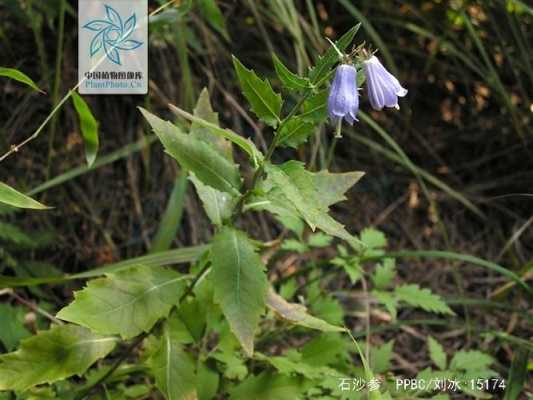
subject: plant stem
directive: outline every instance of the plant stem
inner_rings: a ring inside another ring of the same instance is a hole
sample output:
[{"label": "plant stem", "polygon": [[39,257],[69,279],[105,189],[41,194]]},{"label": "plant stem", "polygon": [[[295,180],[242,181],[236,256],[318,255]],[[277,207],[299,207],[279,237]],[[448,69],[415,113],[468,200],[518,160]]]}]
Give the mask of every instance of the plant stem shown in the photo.
[{"label": "plant stem", "polygon": [[264,160],[254,173],[250,187],[240,198],[236,206],[236,211],[233,217],[233,221],[242,214],[245,202],[256,188],[257,183],[264,173],[264,165],[271,160],[273,154],[279,143],[279,134],[284,126],[292,116],[293,117],[306,100],[311,95],[311,91],[308,90],[299,100],[278,126],[277,133],[272,140],[267,150]]},{"label": "plant stem", "polygon": [[[106,381],[119,367],[125,360],[135,349],[150,334],[160,325],[162,320],[161,320],[153,327],[148,332],[144,332],[136,338],[118,358],[104,375],[103,375],[87,388],[81,391],[73,400],[81,400],[95,388]],[[193,278],[178,301],[178,307],[192,292],[197,284],[208,271],[210,267],[210,263],[208,261]]]}]

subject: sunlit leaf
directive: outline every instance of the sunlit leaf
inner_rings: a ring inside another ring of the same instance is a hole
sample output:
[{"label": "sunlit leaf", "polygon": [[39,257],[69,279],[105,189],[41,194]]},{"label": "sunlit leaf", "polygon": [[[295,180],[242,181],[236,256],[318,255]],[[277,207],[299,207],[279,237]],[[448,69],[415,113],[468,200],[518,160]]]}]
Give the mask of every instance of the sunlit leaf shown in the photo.
[{"label": "sunlit leaf", "polygon": [[301,90],[306,89],[310,87],[310,83],[308,78],[301,77],[294,73],[289,70],[278,57],[276,54],[272,54],[273,61],[276,73],[285,88],[292,90]]},{"label": "sunlit leaf", "polygon": [[26,75],[20,71],[12,68],[0,67],[0,76],[4,76],[17,81],[25,84],[33,89],[42,93],[44,93],[36,84],[33,80]]},{"label": "sunlit leaf", "polygon": [[447,364],[447,356],[441,344],[432,337],[428,335],[428,344],[429,354],[431,359],[436,366],[441,370],[446,370]]},{"label": "sunlit leaf", "polygon": [[455,314],[448,306],[441,297],[433,293],[429,289],[421,288],[416,284],[409,284],[407,285],[403,285],[396,287],[394,293],[398,299],[416,307],[419,307],[427,311],[432,312],[451,315]]},{"label": "sunlit leaf", "polygon": [[252,243],[245,233],[225,226],[213,239],[212,248],[212,270],[210,276],[213,282],[215,302],[219,303],[231,329],[240,342],[247,355],[252,356],[254,345],[253,341],[260,317],[265,309],[265,299],[268,286],[263,264]]},{"label": "sunlit leaf", "polygon": [[99,144],[98,127],[98,123],[91,111],[87,103],[76,92],[72,92],[72,99],[80,121],[80,127],[84,141],[87,164],[90,166],[94,163],[97,155]]},{"label": "sunlit leaf", "polygon": [[194,400],[198,399],[196,388],[195,365],[191,356],[183,348],[184,343],[183,338],[183,325],[175,313],[166,322],[161,337],[159,338],[158,347],[154,354],[149,359],[148,363],[154,375],[157,388],[161,391],[167,400]]},{"label": "sunlit leaf", "polygon": [[0,390],[25,390],[35,385],[46,383],[50,383],[61,380],[73,375],[81,375],[97,360],[105,356],[113,350],[117,341],[116,337],[106,337],[97,335],[82,327],[71,325],[56,326],[49,330],[40,332],[36,335],[22,341],[21,347],[16,352],[0,355]]},{"label": "sunlit leaf", "polygon": [[[333,65],[339,61],[339,57],[337,52],[331,45],[322,57],[320,57],[315,65],[311,70],[309,74],[309,78],[311,82],[316,83],[327,74]],[[361,24],[357,24],[343,35],[335,42],[336,46],[340,51],[345,51],[352,42],[359,29]]]},{"label": "sunlit leaf", "polygon": [[292,147],[296,149],[302,144],[306,142],[309,136],[315,132],[314,128],[315,124],[305,121],[299,117],[293,117],[286,122],[278,133],[279,136],[279,145],[284,146],[288,146]]},{"label": "sunlit leaf", "polygon": [[271,289],[268,290],[266,301],[267,306],[283,319],[291,323],[309,328],[327,332],[340,332],[345,330],[344,328],[332,325],[324,321],[309,314],[305,306],[295,303],[290,303],[276,293]]},{"label": "sunlit leaf", "polygon": [[109,273],[106,277],[89,281],[87,285],[83,290],[76,292],[74,301],[56,314],[58,318],[87,327],[96,332],[104,334],[119,334],[125,339],[134,337],[143,332],[149,331],[160,318],[167,316],[172,306],[177,304],[184,288],[183,281],[186,277],[170,269],[162,267],[153,267],[137,266],[130,269],[116,273]]},{"label": "sunlit leaf", "polygon": [[222,222],[231,217],[236,202],[236,198],[225,192],[220,191],[202,183],[193,173],[190,178],[194,185],[200,199],[209,218],[214,225],[222,225]]},{"label": "sunlit leaf", "polygon": [[[200,124],[198,120],[192,122],[190,129],[190,135],[205,141],[208,143],[213,144],[214,148],[223,156],[229,160],[233,160],[232,150],[232,146],[230,141],[220,136],[213,133],[212,129]],[[194,117],[210,123],[218,127],[219,125],[218,113],[214,112],[210,102],[208,89],[204,87],[199,96],[194,111]]]},{"label": "sunlit leaf", "polygon": [[160,139],[164,146],[167,153],[173,157],[186,169],[193,172],[202,182],[219,190],[225,192],[239,194],[240,180],[239,170],[237,166],[222,156],[207,143],[190,135],[185,134],[176,126],[167,121],[161,119],[141,108],[141,111]]},{"label": "sunlit leaf", "polygon": [[234,56],[233,61],[242,92],[250,104],[252,110],[256,115],[260,119],[272,127],[276,127],[280,121],[280,114],[282,103],[281,95],[275,93],[267,79],[262,80],[258,77],[253,70],[248,69]]},{"label": "sunlit leaf", "polygon": [[0,182],[0,203],[2,203],[19,208],[37,209],[42,210],[50,208],[19,192],[4,183]]}]

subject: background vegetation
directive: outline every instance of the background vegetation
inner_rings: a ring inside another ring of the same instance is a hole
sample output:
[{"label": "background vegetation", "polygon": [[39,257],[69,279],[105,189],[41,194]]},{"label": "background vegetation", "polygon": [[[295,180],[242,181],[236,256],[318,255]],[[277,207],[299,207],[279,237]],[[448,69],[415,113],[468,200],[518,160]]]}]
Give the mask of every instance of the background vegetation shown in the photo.
[{"label": "background vegetation", "polygon": [[[332,211],[353,233],[365,230],[378,251],[397,252],[394,285],[417,284],[442,297],[455,315],[429,314],[415,305],[401,309],[395,322],[387,310],[367,307],[369,296],[365,282],[331,266],[346,263],[336,242],[327,237],[309,235],[286,242],[269,260],[269,276],[282,294],[296,302],[303,297],[313,313],[333,324],[346,325],[357,340],[372,346],[375,374],[413,377],[430,367],[449,371],[476,362],[497,372],[509,384],[513,367],[515,389],[507,391],[507,399],[528,398],[533,391],[528,355],[532,348],[531,294],[498,268],[514,273],[527,285],[533,275],[533,193],[532,121],[533,113],[533,6],[519,0],[349,1],[274,0],[265,2],[224,0],[217,2],[220,12],[204,5],[211,2],[173,2],[152,17],[150,25],[150,91],[148,96],[84,96],[99,126],[98,158],[88,167],[78,114],[71,100],[66,101],[40,131],[40,126],[77,81],[77,35],[76,2],[67,1],[3,0],[0,6],[0,66],[19,69],[34,80],[41,93],[8,78],[0,77],[0,153],[5,153],[37,132],[33,140],[2,159],[1,180],[54,209],[20,212],[2,208],[0,224],[0,273],[5,277],[53,279],[151,253],[207,243],[213,234],[195,191],[173,159],[165,155],[136,107],[143,107],[160,116],[175,120],[166,104],[173,103],[191,112],[203,87],[208,88],[213,107],[219,114],[221,125],[252,139],[262,151],[271,140],[269,128],[254,118],[241,93],[232,63],[232,54],[278,88],[282,85],[273,70],[271,53],[275,52],[289,69],[303,75],[329,46],[324,37],[335,39],[359,22],[363,23],[356,39],[377,47],[381,59],[409,90],[399,112],[361,113],[359,124],[344,130],[344,139],[335,141],[332,127],[323,123],[304,148],[286,149],[275,155],[275,162],[297,157],[313,171],[365,171],[365,176]],[[21,339],[50,326],[56,312],[70,302],[73,291],[84,286],[84,280],[16,287],[4,278],[0,291],[0,347],[4,353],[16,349]],[[229,383],[218,390],[219,399],[231,393],[234,398],[340,398],[340,393],[314,394],[308,388],[267,394],[243,394],[253,386],[276,387],[277,381],[250,381],[254,374],[264,380],[284,376],[279,366],[259,367],[222,358],[218,362],[235,368],[225,375]],[[302,334],[293,337],[282,332],[262,339],[264,352],[281,355],[293,347],[317,345],[318,351],[346,357],[352,340],[340,341],[337,336]],[[289,233],[270,215],[245,213],[241,225],[252,237],[274,243]],[[133,374],[125,386],[137,388],[139,393],[110,385],[110,397],[158,398],[151,385]],[[335,364],[319,355],[310,365],[330,366]],[[131,357],[143,349],[125,350],[110,358]],[[306,272],[292,281],[286,277],[308,268],[321,273]],[[152,12],[166,2],[153,2],[149,4]],[[303,372],[290,370],[288,374],[310,378]],[[494,389],[493,398],[504,398],[501,390]],[[454,359],[458,353],[478,358]],[[355,355],[345,363],[360,363]],[[371,261],[363,267],[375,271]]]}]

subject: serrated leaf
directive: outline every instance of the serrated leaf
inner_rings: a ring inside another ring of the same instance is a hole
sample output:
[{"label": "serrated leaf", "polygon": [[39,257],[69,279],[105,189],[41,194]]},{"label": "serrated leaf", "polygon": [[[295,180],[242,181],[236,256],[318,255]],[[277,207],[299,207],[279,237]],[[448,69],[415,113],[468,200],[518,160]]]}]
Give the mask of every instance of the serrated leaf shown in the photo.
[{"label": "serrated leaf", "polygon": [[248,356],[252,356],[254,347],[253,340],[261,316],[265,309],[265,300],[268,287],[264,266],[251,241],[245,233],[229,227],[223,227],[213,240],[211,257],[213,266],[210,276],[214,285],[214,300],[219,303],[232,331],[239,341]]},{"label": "serrated leaf", "polygon": [[329,90],[325,89],[309,97],[303,104],[303,112],[298,116],[305,121],[317,124],[324,121],[328,116],[327,106],[327,102],[329,94]]},{"label": "serrated leaf", "polygon": [[251,105],[251,108],[258,118],[265,122],[266,124],[275,128],[280,121],[280,115],[282,103],[281,94],[275,93],[267,79],[262,80],[257,76],[253,70],[248,69],[235,57],[233,57],[234,68],[235,68],[243,94]]},{"label": "serrated leaf", "polygon": [[192,172],[204,183],[221,191],[235,194],[239,194],[240,182],[240,176],[237,166],[222,156],[208,144],[190,135],[185,134],[176,126],[167,121],[161,119],[141,108],[142,113],[152,127],[164,146],[166,152],[176,159],[183,167]]},{"label": "serrated leaf", "polygon": [[[332,66],[339,61],[339,55],[333,46],[330,46],[323,56],[318,58],[319,59],[315,65],[311,70],[309,74],[309,78],[312,83],[316,83],[328,73]],[[359,23],[344,34],[335,43],[336,47],[342,52],[351,44],[361,24]]]},{"label": "serrated leaf", "polygon": [[16,348],[20,340],[25,338],[32,335],[31,334],[24,325],[24,318],[25,312],[22,308],[13,306],[9,304],[0,303],[0,343],[1,341],[7,351],[11,351]]},{"label": "serrated leaf", "polygon": [[416,284],[409,284],[396,287],[394,292],[396,297],[400,300],[405,302],[413,306],[418,307],[430,312],[452,315],[454,315],[454,313],[448,306],[441,297],[433,293],[429,289],[421,288]]},{"label": "serrated leaf", "polygon": [[267,184],[271,189],[278,190],[286,198],[285,202],[296,209],[301,216],[313,230],[319,228],[326,233],[340,238],[348,242],[355,247],[358,243],[357,239],[348,233],[342,224],[333,219],[328,213],[328,208],[320,199],[320,195],[316,190],[313,178],[313,174],[305,170],[302,163],[294,161],[290,161],[279,166],[270,164],[266,164],[265,169],[268,175]]},{"label": "serrated leaf", "polygon": [[324,207],[328,207],[339,202],[346,200],[345,193],[361,179],[365,174],[364,172],[354,171],[343,173],[332,173],[326,170],[324,170],[317,173],[313,174],[314,183],[317,191],[320,195],[320,201]]},{"label": "serrated leaf", "polygon": [[390,370],[390,364],[393,352],[394,340],[392,340],[380,346],[375,346],[371,347],[370,355],[372,371],[377,374],[382,374]]},{"label": "serrated leaf", "polygon": [[375,290],[371,293],[377,299],[379,303],[383,304],[391,316],[393,321],[395,321],[397,316],[397,307],[398,299],[390,292],[383,291],[379,290]]},{"label": "serrated leaf", "polygon": [[73,91],[71,94],[74,106],[78,115],[80,123],[80,127],[83,139],[84,139],[85,153],[87,163],[90,167],[94,162],[97,155],[99,144],[98,127],[98,123],[91,111],[87,103],[83,99],[83,98]]},{"label": "serrated leaf", "polygon": [[9,186],[4,183],[0,182],[0,202],[14,207],[20,208],[35,209],[42,210],[51,208],[44,205],[21,193]]},{"label": "serrated leaf", "polygon": [[223,222],[231,217],[236,202],[236,198],[225,192],[220,191],[202,183],[192,172],[190,178],[194,185],[198,195],[209,218],[214,225],[220,226]]},{"label": "serrated leaf", "polygon": [[20,349],[15,352],[0,356],[0,390],[18,390],[22,391],[39,384],[50,383],[75,375],[81,375],[97,360],[104,357],[113,350],[117,341],[117,337],[106,337],[97,335],[82,327],[71,325],[56,326],[49,330],[40,332],[36,335],[22,341]]},{"label": "serrated leaf", "polygon": [[184,344],[182,331],[183,325],[176,314],[172,314],[166,322],[161,336],[159,339],[159,346],[148,362],[155,378],[156,387],[161,391],[167,400],[197,400],[195,365],[191,356],[184,351],[183,344]]},{"label": "serrated leaf", "polygon": [[377,266],[373,275],[372,276],[372,280],[374,284],[377,289],[384,289],[391,285],[393,281],[396,274],[395,263],[395,259],[389,258],[385,258],[382,263]]},{"label": "serrated leaf", "polygon": [[306,89],[310,87],[310,83],[308,78],[302,77],[290,71],[283,63],[274,52],[272,56],[275,69],[276,73],[280,80],[283,86],[290,90],[302,90]]},{"label": "serrated leaf", "polygon": [[197,0],[197,2],[200,12],[206,21],[227,40],[231,39],[230,38],[226,26],[225,19],[216,1],[217,0]]},{"label": "serrated leaf", "polygon": [[57,317],[89,328],[96,332],[104,334],[118,334],[125,339],[132,338],[143,332],[149,331],[159,319],[167,316],[170,310],[178,301],[184,288],[183,280],[187,277],[167,268],[138,266],[127,270],[116,273],[108,273],[105,278],[101,278],[90,281],[84,289],[75,293],[75,298],[72,303],[58,312]]},{"label": "serrated leaf", "polygon": [[277,134],[279,137],[279,145],[288,147],[292,147],[296,149],[302,144],[306,142],[309,136],[314,133],[314,124],[306,121],[299,117],[296,116],[291,118],[284,124],[282,128]]},{"label": "serrated leaf", "polygon": [[267,306],[283,319],[291,323],[309,328],[327,332],[341,332],[346,330],[342,327],[335,326],[324,321],[309,314],[305,306],[295,303],[290,303],[276,293],[270,288],[267,294],[266,302]]},{"label": "serrated leaf", "polygon": [[321,379],[327,375],[338,375],[337,371],[331,368],[324,366],[316,366],[310,365],[301,361],[302,355],[296,351],[289,350],[285,356],[268,356],[257,352],[254,358],[264,362],[268,362],[270,364],[281,374],[291,376],[295,374],[299,374],[311,380]]},{"label": "serrated leaf", "polygon": [[232,146],[230,141],[219,135],[214,134],[211,129],[199,123],[198,120],[202,120],[219,127],[218,113],[214,112],[211,105],[207,88],[204,88],[199,95],[194,111],[194,116],[198,119],[192,122],[190,130],[190,135],[213,145],[216,150],[224,157],[231,161],[233,160],[232,150]]},{"label": "serrated leaf", "polygon": [[489,369],[490,365],[494,363],[494,359],[489,355],[477,350],[472,350],[470,351],[459,351],[455,353],[450,363],[450,369],[453,370],[476,371]]},{"label": "serrated leaf", "polygon": [[169,104],[169,107],[173,113],[177,115],[206,128],[209,129],[212,134],[230,141],[239,147],[248,154],[249,157],[255,162],[263,159],[264,157],[251,140],[243,137],[228,129],[221,128],[215,124],[193,115],[176,106]]},{"label": "serrated leaf", "polygon": [[447,356],[441,344],[432,337],[428,335],[428,344],[429,354],[431,359],[436,366],[441,370],[446,370],[447,364]]},{"label": "serrated leaf", "polygon": [[39,88],[34,81],[25,74],[18,70],[12,68],[0,67],[0,76],[4,76],[22,83],[25,84],[33,89],[42,93],[45,92]]}]

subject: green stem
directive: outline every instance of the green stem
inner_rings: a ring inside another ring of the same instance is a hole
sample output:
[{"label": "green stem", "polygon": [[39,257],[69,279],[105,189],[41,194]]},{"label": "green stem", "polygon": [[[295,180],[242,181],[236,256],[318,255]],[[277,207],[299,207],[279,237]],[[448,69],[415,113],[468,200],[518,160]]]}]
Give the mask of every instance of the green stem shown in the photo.
[{"label": "green stem", "polygon": [[273,154],[279,143],[279,133],[291,117],[293,117],[306,100],[311,95],[311,91],[307,91],[300,99],[278,126],[277,132],[270,144],[267,150],[264,160],[254,173],[250,187],[240,198],[236,206],[236,211],[232,219],[234,221],[242,214],[245,202],[256,188],[257,183],[264,173],[264,165],[271,160]]}]

